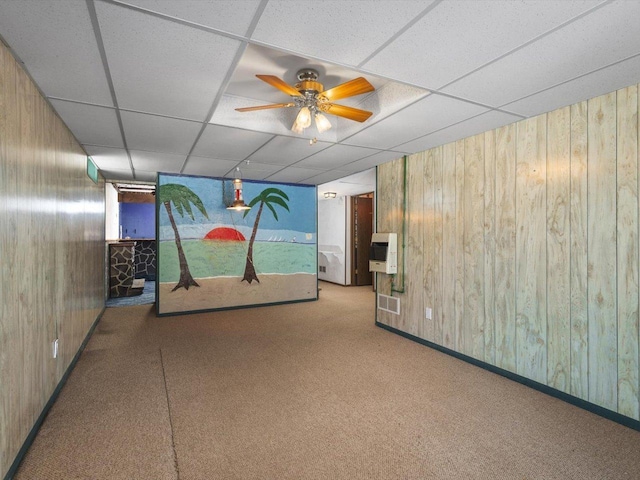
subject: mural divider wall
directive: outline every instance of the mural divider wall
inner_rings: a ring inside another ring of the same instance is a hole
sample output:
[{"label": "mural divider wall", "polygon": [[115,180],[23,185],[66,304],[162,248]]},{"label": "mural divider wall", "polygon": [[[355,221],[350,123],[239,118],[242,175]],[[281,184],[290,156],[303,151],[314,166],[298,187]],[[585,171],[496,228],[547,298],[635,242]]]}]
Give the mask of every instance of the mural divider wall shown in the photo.
[{"label": "mural divider wall", "polygon": [[156,201],[158,251],[156,305],[157,315],[166,315],[314,300],[318,299],[317,260],[317,195],[315,186],[252,181],[243,180],[243,195],[251,210],[228,210],[228,195],[233,189],[229,179],[168,174],[158,174]]}]

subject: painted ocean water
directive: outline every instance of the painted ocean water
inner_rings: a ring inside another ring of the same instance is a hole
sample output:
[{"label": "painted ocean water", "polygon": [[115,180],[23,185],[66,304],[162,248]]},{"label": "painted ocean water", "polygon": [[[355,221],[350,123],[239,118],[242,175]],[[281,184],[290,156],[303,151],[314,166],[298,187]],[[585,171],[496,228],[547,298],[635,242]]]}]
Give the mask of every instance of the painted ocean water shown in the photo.
[{"label": "painted ocean water", "polygon": [[[183,240],[182,244],[191,274],[195,278],[207,278],[223,276],[243,276],[248,248],[248,241],[244,242],[205,240]],[[270,274],[317,273],[317,251],[316,244],[308,244],[274,241],[255,241],[253,251],[254,266],[257,274]],[[162,266],[159,272],[160,282],[177,282],[179,278],[179,266],[176,243],[172,240],[159,242],[158,251],[159,260],[158,264]]]}]

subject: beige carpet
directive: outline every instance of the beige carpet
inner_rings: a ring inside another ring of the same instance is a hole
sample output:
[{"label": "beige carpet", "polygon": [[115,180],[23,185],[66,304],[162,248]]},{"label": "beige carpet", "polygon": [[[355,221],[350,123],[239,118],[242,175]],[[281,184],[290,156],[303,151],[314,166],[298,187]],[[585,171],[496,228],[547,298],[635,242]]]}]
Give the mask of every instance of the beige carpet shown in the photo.
[{"label": "beige carpet", "polygon": [[17,479],[495,479],[640,479],[640,433],[373,326],[374,296],[369,287],[343,287],[323,283],[319,302],[315,302],[156,319],[150,306],[109,308],[18,471]]}]

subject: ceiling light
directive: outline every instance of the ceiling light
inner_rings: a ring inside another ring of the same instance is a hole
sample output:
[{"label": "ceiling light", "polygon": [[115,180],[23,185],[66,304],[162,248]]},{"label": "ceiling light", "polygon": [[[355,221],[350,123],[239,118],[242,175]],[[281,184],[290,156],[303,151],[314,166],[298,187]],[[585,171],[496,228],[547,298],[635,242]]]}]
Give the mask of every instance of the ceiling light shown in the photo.
[{"label": "ceiling light", "polygon": [[319,133],[322,133],[330,129],[332,125],[329,121],[326,116],[319,112],[315,112],[315,120],[317,129]]},{"label": "ceiling light", "polygon": [[240,211],[248,210],[252,207],[247,206],[244,201],[242,195],[242,184],[240,168],[236,166],[236,177],[233,181],[234,195],[234,200],[232,204],[226,208],[230,210]]},{"label": "ceiling light", "polygon": [[325,192],[324,195],[325,198],[336,198],[336,192]]}]

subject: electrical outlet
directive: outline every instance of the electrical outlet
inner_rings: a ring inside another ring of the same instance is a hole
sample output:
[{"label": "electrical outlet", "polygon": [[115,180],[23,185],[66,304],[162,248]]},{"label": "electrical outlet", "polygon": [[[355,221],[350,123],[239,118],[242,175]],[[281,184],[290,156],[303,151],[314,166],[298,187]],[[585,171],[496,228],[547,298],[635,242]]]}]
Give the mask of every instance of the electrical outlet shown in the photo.
[{"label": "electrical outlet", "polygon": [[54,359],[57,358],[58,355],[59,339],[55,339],[52,343],[52,356]]},{"label": "electrical outlet", "polygon": [[425,311],[425,313],[426,319],[432,320],[432,309],[427,307]]}]

